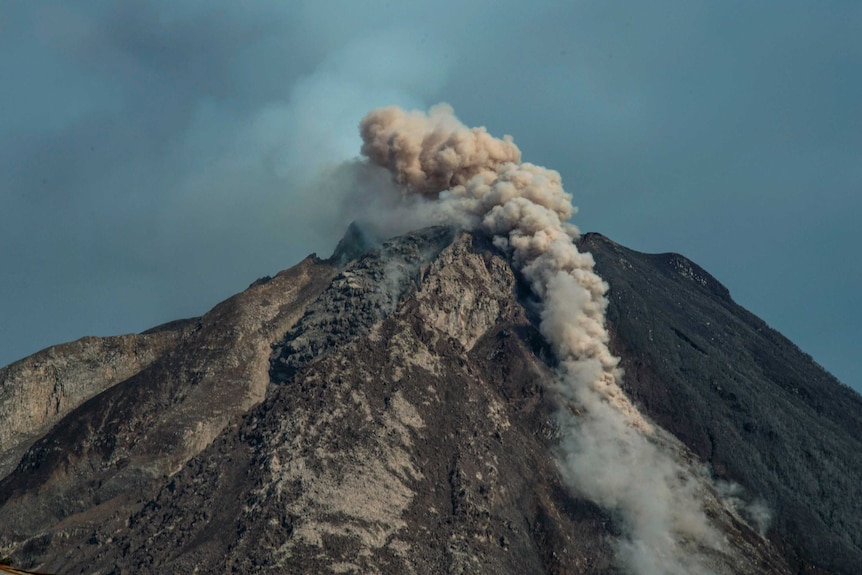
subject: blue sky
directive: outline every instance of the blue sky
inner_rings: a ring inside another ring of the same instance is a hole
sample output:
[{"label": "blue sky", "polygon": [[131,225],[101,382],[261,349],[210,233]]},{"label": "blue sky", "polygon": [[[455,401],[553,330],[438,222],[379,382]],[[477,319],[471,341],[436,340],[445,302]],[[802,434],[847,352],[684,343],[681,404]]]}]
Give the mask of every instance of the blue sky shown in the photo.
[{"label": "blue sky", "polygon": [[737,301],[777,328],[847,384],[862,390],[862,311],[859,304],[862,267],[856,253],[862,241],[862,55],[862,4],[851,2],[505,2],[262,1],[4,2],[0,19],[0,365],[49,345],[82,337],[139,331],[167,320],[199,314],[261,276],[287,268],[312,251],[328,255],[350,218],[351,208],[314,184],[317,171],[358,154],[356,124],[369,108],[392,104],[422,108],[446,100],[467,125],[485,125],[495,135],[512,134],[527,160],[558,170],[581,211],[574,220],[583,231],[598,231],[631,248],[650,252],[675,251],[692,258],[728,286]]}]

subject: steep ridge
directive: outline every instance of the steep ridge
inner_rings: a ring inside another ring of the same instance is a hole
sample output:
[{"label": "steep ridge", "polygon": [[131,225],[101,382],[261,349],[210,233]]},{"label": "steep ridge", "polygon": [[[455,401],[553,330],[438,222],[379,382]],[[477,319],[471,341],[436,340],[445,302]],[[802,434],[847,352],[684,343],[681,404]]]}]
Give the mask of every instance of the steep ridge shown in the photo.
[{"label": "steep ridge", "polygon": [[[59,573],[256,572],[429,573],[621,573],[615,542],[623,535],[621,519],[565,486],[554,455],[559,434],[546,384],[555,378],[555,358],[537,329],[536,303],[504,254],[486,236],[437,227],[407,234],[375,248],[354,228],[329,261],[310,258],[224,302],[198,320],[173,327],[178,341],[147,367],[73,409],[27,451],[17,468],[0,483],[0,552],[21,564]],[[611,286],[609,316],[613,350],[622,355],[627,392],[647,416],[677,436],[658,434],[655,439],[685,467],[704,476],[703,505],[741,559],[716,558],[716,573],[854,573],[852,532],[824,522],[830,516],[852,528],[858,449],[848,453],[862,410],[858,397],[832,379],[785,340],[733,303],[722,284],[682,256],[638,254],[593,233],[580,239]],[[836,445],[811,454],[792,441],[746,439],[751,425],[792,420],[800,427],[831,433]],[[791,483],[796,458],[816,457],[801,472],[825,483],[817,493]],[[822,519],[803,535],[799,508]],[[834,510],[843,487],[850,508]],[[711,475],[744,486],[713,485]],[[773,386],[791,399],[776,401]],[[765,507],[775,516],[765,524]]]},{"label": "steep ridge", "polygon": [[862,558],[862,397],[836,380],[788,340],[732,300],[727,289],[697,265],[677,254],[642,254],[623,247],[598,234],[586,234],[579,245],[593,254],[598,272],[611,286],[608,314],[614,351],[622,357],[627,391],[652,418],[683,441],[699,458],[710,465],[718,477],[744,485],[750,498],[760,498],[772,515],[769,534],[782,547],[797,572],[859,573]]},{"label": "steep ridge", "polygon": [[69,343],[51,347],[0,369],[0,465],[0,478],[7,476],[29,446],[67,414],[93,396],[145,369],[174,345],[181,334],[179,329],[164,329],[154,333],[100,338],[88,337]]}]

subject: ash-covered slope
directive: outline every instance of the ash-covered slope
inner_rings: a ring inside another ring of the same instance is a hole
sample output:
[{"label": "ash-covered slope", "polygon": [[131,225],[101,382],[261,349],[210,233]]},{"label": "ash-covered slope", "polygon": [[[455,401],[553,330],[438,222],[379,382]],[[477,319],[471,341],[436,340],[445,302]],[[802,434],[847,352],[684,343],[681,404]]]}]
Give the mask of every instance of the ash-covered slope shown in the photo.
[{"label": "ash-covered slope", "polygon": [[816,565],[827,572],[862,573],[862,398],[824,370],[794,344],[732,300],[727,289],[696,264],[677,254],[647,255],[627,249],[598,234],[586,234],[578,244],[593,254],[598,272],[611,286],[607,316],[612,331],[614,351],[623,358],[627,390],[646,413],[685,443],[722,478],[735,481],[763,500],[773,515],[769,534],[781,545],[795,569],[807,574]]},{"label": "ash-covered slope", "polygon": [[[222,303],[204,317],[161,330],[172,338],[156,358],[122,382],[95,382],[91,398],[57,419],[0,484],[0,552],[22,565],[59,573],[514,573],[621,573],[617,542],[625,538],[626,523],[565,485],[554,455],[559,436],[547,383],[555,378],[555,358],[537,329],[536,305],[504,254],[483,234],[432,228],[398,237],[361,256],[369,246],[355,228],[330,261],[311,259]],[[722,286],[681,256],[648,256],[629,251],[595,234],[581,240],[611,285],[609,315],[613,346],[623,357],[629,392],[645,414],[677,435],[659,440],[685,468],[707,475],[701,494],[704,508],[726,538],[723,551],[708,557],[716,573],[786,574],[799,572],[854,573],[855,531],[812,521],[812,533],[800,533],[799,508],[855,526],[852,508],[861,451],[822,450],[801,471],[823,480],[824,493],[805,490],[786,475],[798,459],[812,456],[791,441],[748,441],[745,414],[762,414],[828,433],[849,450],[862,412],[858,397],[834,382],[798,351],[778,353],[789,344],[732,302]],[[717,477],[737,480],[749,498],[763,497],[777,516],[763,538],[756,517],[726,493],[709,487],[708,471],[695,456],[714,467]],[[827,485],[846,486],[849,508],[837,512],[832,506]],[[743,326],[763,336],[754,347],[739,344]],[[67,351],[63,362],[108,362],[110,356],[84,357]],[[775,386],[796,397],[805,389],[819,398],[776,400]],[[729,398],[766,403],[740,407]]]}]

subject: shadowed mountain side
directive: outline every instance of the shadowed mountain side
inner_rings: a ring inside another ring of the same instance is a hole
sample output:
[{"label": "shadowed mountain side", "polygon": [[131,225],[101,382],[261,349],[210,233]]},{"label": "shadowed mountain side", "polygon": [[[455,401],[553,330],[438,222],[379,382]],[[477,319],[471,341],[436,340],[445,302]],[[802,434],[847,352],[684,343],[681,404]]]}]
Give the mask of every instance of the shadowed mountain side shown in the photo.
[{"label": "shadowed mountain side", "polygon": [[832,572],[858,573],[862,554],[862,397],[830,375],[795,345],[751,313],[734,303],[725,287],[697,265],[677,254],[646,255],[623,247],[598,234],[586,234],[579,245],[593,254],[598,272],[611,286],[607,316],[615,352],[622,357],[627,391],[651,417],[685,443],[721,477],[745,485],[750,497],[761,497],[774,514],[771,532],[800,572],[812,572],[815,565]]}]

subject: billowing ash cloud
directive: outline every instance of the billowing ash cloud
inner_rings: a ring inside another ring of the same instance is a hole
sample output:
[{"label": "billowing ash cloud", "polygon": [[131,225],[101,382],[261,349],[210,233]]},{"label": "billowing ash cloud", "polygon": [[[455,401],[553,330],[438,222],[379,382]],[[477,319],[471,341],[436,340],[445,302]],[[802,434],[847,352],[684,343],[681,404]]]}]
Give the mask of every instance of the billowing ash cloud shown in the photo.
[{"label": "billowing ash cloud", "polygon": [[362,153],[373,162],[389,169],[397,182],[410,192],[435,197],[442,191],[465,184],[477,176],[482,176],[483,180],[494,180],[498,169],[504,164],[520,163],[521,154],[510,136],[500,140],[492,136],[483,128],[468,128],[459,122],[448,105],[439,105],[431,108],[428,114],[418,111],[407,112],[397,107],[378,109],[367,116],[360,125],[363,142]]},{"label": "billowing ash cloud", "polygon": [[609,352],[605,318],[607,284],[595,273],[592,255],[579,252],[573,242],[579,231],[567,221],[574,212],[570,195],[564,191],[558,172],[520,161],[521,154],[510,137],[495,139],[482,128],[468,128],[459,122],[448,105],[438,105],[427,113],[391,107],[372,111],[361,121],[362,153],[373,163],[388,169],[408,202],[435,221],[446,221],[492,233],[496,244],[510,252],[512,260],[542,302],[541,331],[553,347],[560,362],[559,377],[552,387],[560,402],[557,418],[561,433],[560,460],[563,475],[571,486],[622,517],[629,536],[620,546],[620,558],[633,572],[646,575],[710,572],[703,550],[721,551],[723,541],[704,514],[696,480],[650,439],[654,431],[620,389],[619,359]]}]

